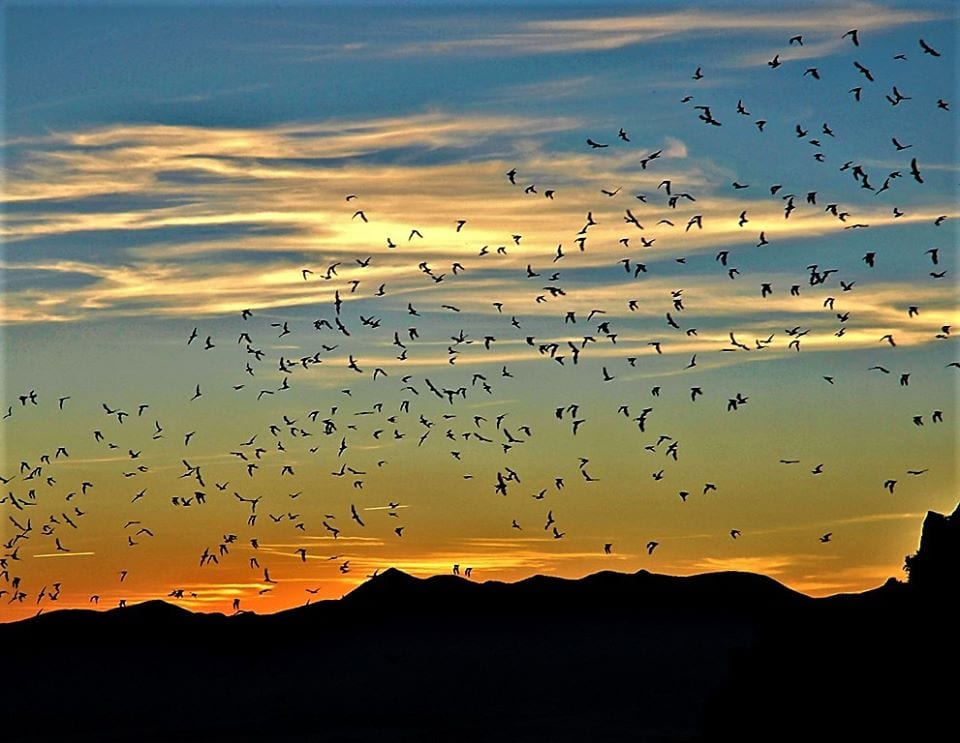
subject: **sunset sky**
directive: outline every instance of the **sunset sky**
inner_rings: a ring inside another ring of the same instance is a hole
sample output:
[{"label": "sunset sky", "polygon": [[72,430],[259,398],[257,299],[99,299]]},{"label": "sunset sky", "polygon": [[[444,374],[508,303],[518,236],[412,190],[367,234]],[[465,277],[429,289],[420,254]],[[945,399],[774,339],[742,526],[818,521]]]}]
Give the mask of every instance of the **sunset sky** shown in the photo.
[{"label": "sunset sky", "polygon": [[803,3],[648,2],[635,4],[503,2],[482,11],[449,2],[290,4],[8,4],[4,7],[2,353],[0,620],[66,607],[108,607],[184,592],[179,604],[195,610],[268,612],[340,595],[391,565],[420,576],[473,567],[472,580],[515,580],[538,573],[577,577],[604,569],[686,574],[729,569],[762,572],[811,595],[863,590],[899,575],[927,510],[952,511],[957,501],[957,193],[957,8],[954,2]]}]

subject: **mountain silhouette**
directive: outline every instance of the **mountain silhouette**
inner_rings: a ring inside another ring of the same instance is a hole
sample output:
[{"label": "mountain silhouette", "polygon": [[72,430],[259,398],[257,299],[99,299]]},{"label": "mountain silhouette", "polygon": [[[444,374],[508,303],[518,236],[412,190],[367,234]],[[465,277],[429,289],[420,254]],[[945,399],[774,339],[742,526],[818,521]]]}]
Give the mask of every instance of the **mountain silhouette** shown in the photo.
[{"label": "mountain silhouette", "polygon": [[957,514],[929,514],[907,584],[895,580],[865,593],[813,599],[766,577],[738,571],[678,577],[654,574],[602,572],[577,580],[538,576],[514,583],[476,583],[451,574],[420,579],[391,568],[342,597],[270,615],[196,614],[159,600],[107,611],[61,610],[0,627],[5,676],[3,740],[114,740],[561,741],[610,740],[663,741],[859,739],[922,740],[945,724],[937,710],[947,709],[953,687],[940,679],[958,667],[949,597],[957,592]]},{"label": "mountain silhouette", "polygon": [[768,577],[742,572],[723,572],[682,577],[655,574],[642,570],[632,574],[604,571],[575,580],[548,576],[535,576],[512,584],[493,581],[475,583],[453,575],[435,576],[419,579],[392,568],[356,588],[341,600],[350,609],[377,608],[399,614],[476,613],[486,614],[507,611],[528,614],[572,614],[635,611],[659,612],[700,609],[723,613],[750,613],[807,602],[810,598],[788,588]]}]

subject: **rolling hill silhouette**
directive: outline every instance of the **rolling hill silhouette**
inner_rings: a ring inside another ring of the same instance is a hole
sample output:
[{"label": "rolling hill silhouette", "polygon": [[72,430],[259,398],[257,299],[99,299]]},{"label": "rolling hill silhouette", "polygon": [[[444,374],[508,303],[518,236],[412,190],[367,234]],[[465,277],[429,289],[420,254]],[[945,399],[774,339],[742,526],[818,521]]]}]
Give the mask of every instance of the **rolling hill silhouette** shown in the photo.
[{"label": "rolling hill silhouette", "polygon": [[952,516],[928,514],[919,552],[907,560],[911,577],[861,594],[812,599],[761,575],[730,572],[686,577],[602,572],[576,581],[539,576],[515,583],[473,583],[453,575],[419,579],[392,568],[337,601],[325,601],[272,615],[202,615],[157,600],[111,611],[63,610],[0,627],[4,670],[4,740],[108,740],[579,741],[607,739],[640,741],[861,739],[872,735],[887,740],[919,740],[943,727],[953,686],[941,677],[957,668],[952,597],[957,592],[960,507]]}]

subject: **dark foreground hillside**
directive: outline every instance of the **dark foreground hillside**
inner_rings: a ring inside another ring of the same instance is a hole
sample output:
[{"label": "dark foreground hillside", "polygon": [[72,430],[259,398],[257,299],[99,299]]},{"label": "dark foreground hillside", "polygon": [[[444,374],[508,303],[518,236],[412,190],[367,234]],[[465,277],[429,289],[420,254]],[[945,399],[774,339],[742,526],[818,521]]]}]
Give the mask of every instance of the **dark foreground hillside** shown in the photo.
[{"label": "dark foreground hillside", "polygon": [[953,637],[956,616],[946,598],[956,592],[957,516],[929,515],[909,584],[890,583],[866,594],[812,600],[762,576],[733,572],[680,579],[661,575],[601,573],[576,581],[537,577],[517,584],[474,584],[449,575],[421,580],[390,570],[339,601],[324,602],[270,616],[195,615],[159,601],[110,612],[60,611],[0,628],[3,655],[2,740],[114,740],[549,741],[838,740],[877,736],[885,740],[939,740],[948,729],[958,655]]},{"label": "dark foreground hillside", "polygon": [[919,551],[906,559],[910,582],[902,584],[892,580],[881,588],[861,594],[833,596],[816,602],[816,611],[789,614],[764,623],[749,651],[736,655],[731,676],[721,691],[710,698],[704,735],[707,740],[882,740],[915,741],[953,740],[959,735],[953,716],[958,686],[957,599],[960,594],[960,504],[951,516],[929,512],[924,523]]}]

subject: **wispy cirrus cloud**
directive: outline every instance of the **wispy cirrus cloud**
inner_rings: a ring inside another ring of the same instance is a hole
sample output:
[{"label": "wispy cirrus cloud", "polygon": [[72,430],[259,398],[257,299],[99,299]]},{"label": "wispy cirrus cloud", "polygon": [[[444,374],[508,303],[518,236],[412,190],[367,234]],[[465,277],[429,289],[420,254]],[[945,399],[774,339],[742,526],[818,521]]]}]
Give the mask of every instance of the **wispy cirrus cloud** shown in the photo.
[{"label": "wispy cirrus cloud", "polygon": [[[383,53],[399,55],[422,54],[540,54],[606,51],[642,44],[660,42],[712,32],[738,33],[755,36],[761,34],[834,33],[838,35],[853,27],[866,31],[878,31],[936,19],[941,16],[933,12],[889,8],[872,3],[854,2],[838,7],[826,8],[820,5],[778,12],[762,9],[745,12],[743,8],[710,10],[680,10],[663,13],[637,13],[561,19],[528,20],[512,28],[493,26],[480,33],[436,41],[419,41],[388,47]],[[829,41],[815,48],[820,53],[828,53],[836,48],[835,42]]]},{"label": "wispy cirrus cloud", "polygon": [[[755,190],[730,193],[730,174],[704,157],[691,158],[685,141],[669,135],[652,146],[621,146],[614,158],[573,151],[548,154],[541,146],[524,146],[530,127],[559,132],[576,127],[573,118],[550,121],[490,114],[472,118],[433,113],[360,122],[332,121],[258,129],[125,125],[53,134],[17,144],[18,156],[7,183],[12,205],[3,229],[8,245],[5,267],[12,277],[30,274],[35,285],[14,282],[3,309],[4,322],[69,321],[101,313],[181,316],[233,313],[241,309],[292,308],[330,303],[336,290],[324,274],[338,266],[337,279],[354,281],[345,301],[378,297],[377,306],[394,311],[422,297],[488,316],[497,300],[511,314],[545,318],[569,311],[584,313],[598,306],[615,318],[661,317],[678,262],[726,249],[761,260],[765,251],[751,247],[761,232],[770,244],[845,235],[853,219],[876,232],[930,221],[953,208],[946,203],[915,207],[899,219],[872,202],[853,206],[847,222],[801,201],[790,219],[784,219],[783,202]],[[705,287],[697,309],[730,320],[779,312],[799,318],[817,311],[813,297],[793,298],[785,290],[798,279],[771,272],[726,284],[722,293],[707,289],[724,277],[724,267],[704,257],[699,268],[682,279],[688,290]],[[380,161],[379,156],[396,147],[467,149],[480,140],[503,137],[513,159]],[[861,336],[853,328],[844,343],[868,342],[873,327],[901,327],[895,287],[865,305],[859,288],[857,317],[871,328]],[[96,243],[105,237],[104,260],[56,256],[37,258],[32,246],[82,239]],[[954,318],[940,306],[947,295],[934,289],[915,292],[915,302],[928,297],[941,324],[951,324]],[[557,269],[572,281],[560,298],[549,296],[544,287]],[[777,291],[760,304],[753,295],[760,281],[777,281]],[[925,336],[903,327],[898,336],[905,343],[926,341]],[[662,153],[654,166],[643,167],[655,146]],[[518,171],[516,187],[506,183],[510,164]],[[817,324],[825,330],[832,321],[821,311]],[[675,201],[670,205],[664,184],[672,184]],[[582,229],[588,213],[595,225]],[[695,343],[710,346],[709,334]]]},{"label": "wispy cirrus cloud", "polygon": [[[135,190],[165,171],[198,170],[227,177],[268,177],[303,176],[303,165],[313,161],[343,161],[385,151],[416,147],[428,150],[447,147],[464,148],[509,133],[529,131],[560,131],[573,127],[576,121],[566,118],[541,119],[480,114],[469,116],[428,113],[406,117],[360,120],[332,120],[319,123],[289,124],[268,128],[235,129],[181,125],[121,124],[86,130],[12,139],[4,142],[5,147],[31,148],[26,154],[26,162],[10,170],[5,198],[12,203],[28,200],[80,198],[102,193]],[[98,187],[81,180],[83,175],[98,175],[103,179]],[[272,163],[272,167],[261,166],[260,161]]]}]

